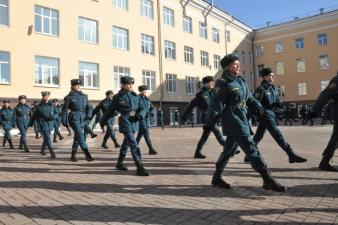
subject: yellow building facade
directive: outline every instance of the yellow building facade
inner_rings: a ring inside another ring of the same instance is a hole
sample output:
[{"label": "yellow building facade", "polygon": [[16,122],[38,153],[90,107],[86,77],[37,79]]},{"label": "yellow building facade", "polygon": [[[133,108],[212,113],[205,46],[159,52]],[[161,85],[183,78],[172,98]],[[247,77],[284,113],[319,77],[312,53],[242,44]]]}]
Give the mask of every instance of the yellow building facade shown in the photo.
[{"label": "yellow building facade", "polygon": [[[316,15],[301,19],[297,18],[293,21],[273,26],[269,26],[261,29],[255,30],[254,46],[255,54],[255,62],[256,72],[260,67],[267,66],[273,68],[276,75],[275,80],[276,85],[284,92],[283,101],[290,103],[292,107],[299,108],[304,104],[310,104],[316,99],[320,92],[327,86],[330,79],[337,74],[338,66],[338,10],[325,13],[321,12]],[[256,77],[256,85],[259,85],[261,79]]]},{"label": "yellow building facade", "polygon": [[31,99],[39,99],[41,91],[51,91],[51,97],[62,99],[69,91],[71,78],[80,78],[83,82],[83,91],[89,95],[89,99],[96,102],[102,99],[106,90],[119,91],[119,78],[125,75],[134,76],[136,92],[138,85],[147,84],[150,88],[150,99],[163,108],[166,115],[177,108],[182,109],[198,90],[200,81],[203,76],[216,74],[219,69],[219,60],[228,52],[239,51],[247,61],[243,66],[247,76],[253,76],[252,61],[250,57],[252,45],[251,37],[252,29],[219,9],[201,0],[76,0],[72,1],[60,0],[0,0],[0,54],[1,58],[0,97],[15,99],[18,95],[25,94]]}]

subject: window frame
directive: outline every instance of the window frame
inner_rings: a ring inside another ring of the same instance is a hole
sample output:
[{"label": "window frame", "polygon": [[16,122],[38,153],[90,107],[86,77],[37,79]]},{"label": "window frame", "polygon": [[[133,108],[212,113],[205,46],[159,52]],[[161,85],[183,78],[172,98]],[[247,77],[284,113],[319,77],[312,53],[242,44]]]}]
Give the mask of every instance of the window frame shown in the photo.
[{"label": "window frame", "polygon": [[[96,46],[99,42],[99,25],[97,20],[95,20],[84,17],[79,16],[78,19],[78,37],[79,41],[86,43],[92,44],[96,44]],[[89,32],[90,40],[86,40],[86,31],[87,33],[89,28]],[[94,29],[92,26],[85,25],[85,22],[89,22],[92,24],[90,25],[95,24],[95,25]],[[80,38],[80,29],[83,29],[83,39]],[[95,39],[93,42],[93,35],[95,35]],[[84,21],[82,22],[84,23],[80,24],[80,20]]]},{"label": "window frame", "polygon": [[[113,49],[116,49],[125,51],[129,51],[129,31],[128,29],[113,25],[112,28],[112,45]],[[123,34],[119,33],[114,33],[114,28],[118,31],[124,31],[127,33]],[[117,37],[116,46],[114,46],[114,39],[115,35]],[[120,40],[121,42],[118,41]],[[121,40],[120,38],[121,36]]]},{"label": "window frame", "polygon": [[[46,56],[39,55],[35,55],[34,59],[34,86],[47,87],[53,87],[58,88],[60,85],[60,59],[58,58]],[[57,66],[53,66],[45,64],[37,64],[38,59],[46,60],[52,60],[56,62],[57,64]],[[57,73],[57,79],[58,77],[57,84],[53,83],[53,69],[56,69]],[[49,74],[46,76],[49,76],[50,82],[48,83],[46,83],[44,82],[45,78],[45,71],[48,70]],[[38,75],[39,79],[41,74],[41,83],[37,82],[37,77]],[[42,72],[38,74],[37,73],[37,67],[39,68],[39,72]]]},{"label": "window frame", "polygon": [[[99,68],[99,64],[97,63],[83,61],[79,61],[79,66],[78,71],[79,79],[81,79],[80,76],[81,78],[80,72],[83,72],[83,81],[81,83],[81,88],[86,89],[93,89],[98,90],[100,87],[100,83]],[[95,81],[94,76],[94,72],[96,71],[85,69],[87,70],[82,70],[80,69],[81,65],[81,63],[83,64],[87,64],[96,65],[97,84],[97,86],[98,87],[94,86]],[[91,86],[85,85],[85,77],[88,77],[88,72],[89,74],[92,85]]]},{"label": "window frame", "polygon": [[[34,5],[34,29],[35,33],[40,34],[56,37],[60,36],[59,35],[59,12],[58,10],[47,7],[46,7],[39,5]],[[49,22],[48,23],[50,32],[49,33],[44,31],[45,26],[44,25],[44,19],[47,18]],[[41,21],[40,28],[41,26],[41,31],[37,31],[37,17],[41,17],[40,23]],[[56,20],[56,34],[53,34],[53,25],[52,21],[53,19]],[[43,10],[49,10],[49,16],[45,16],[43,12],[45,11]],[[56,19],[54,18],[52,18],[52,14],[53,10],[56,14]],[[36,12],[37,8],[41,8],[41,13],[39,14]]]},{"label": "window frame", "polygon": [[[0,51],[0,54],[6,54],[7,59],[9,60],[6,61],[2,61],[0,58],[0,85],[9,84],[11,84],[11,53],[7,51]],[[6,81],[2,81],[2,68],[3,64],[6,64],[8,67],[8,80]]]}]

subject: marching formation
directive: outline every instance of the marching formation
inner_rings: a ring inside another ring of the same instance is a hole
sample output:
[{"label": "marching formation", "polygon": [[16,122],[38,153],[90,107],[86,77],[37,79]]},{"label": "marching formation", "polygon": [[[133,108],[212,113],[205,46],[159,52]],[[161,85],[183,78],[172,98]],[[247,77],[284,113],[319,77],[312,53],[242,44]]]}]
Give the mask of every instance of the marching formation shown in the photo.
[{"label": "marching formation", "polygon": [[[64,139],[60,132],[61,123],[67,129],[70,136],[73,130],[74,139],[71,150],[71,161],[77,162],[77,152],[80,147],[87,161],[93,161],[86,139],[88,134],[95,139],[97,135],[92,131],[98,123],[105,133],[101,147],[107,149],[107,141],[111,138],[115,147],[120,149],[116,165],[116,169],[124,171],[129,170],[124,163],[129,148],[136,167],[136,175],[149,177],[150,173],[143,165],[139,143],[143,136],[148,147],[148,154],[158,154],[151,140],[148,122],[153,115],[154,107],[147,95],[148,88],[145,84],[138,87],[139,95],[133,91],[134,79],[126,76],[120,78],[121,88],[119,92],[115,94],[110,89],[105,93],[105,97],[95,108],[89,103],[87,95],[81,91],[81,79],[71,79],[71,90],[60,105],[57,99],[50,100],[50,92],[44,90],[40,103],[34,102],[31,108],[27,103],[27,96],[23,95],[18,96],[19,104],[12,109],[9,100],[4,100],[0,113],[0,124],[4,132],[2,147],[5,147],[8,142],[10,149],[14,149],[11,134],[11,129],[17,127],[20,133],[19,148],[26,152],[30,151],[27,142],[27,129],[34,126],[35,138],[43,138],[40,154],[45,155],[48,148],[51,158],[57,158],[52,144]],[[202,153],[203,146],[212,132],[223,149],[217,161],[211,184],[217,187],[228,189],[230,185],[223,179],[222,174],[229,160],[241,149],[245,154],[244,161],[250,163],[253,169],[262,177],[264,189],[279,192],[283,192],[287,189],[273,178],[264,159],[257,146],[263,138],[266,131],[268,131],[287,156],[289,163],[303,163],[308,160],[297,154],[283,136],[278,126],[278,116],[275,110],[283,107],[274,84],[274,74],[271,68],[263,68],[260,72],[262,79],[261,85],[252,93],[248,87],[244,78],[240,76],[240,61],[238,56],[234,54],[228,54],[220,62],[223,72],[221,78],[215,81],[212,76],[205,76],[202,80],[203,86],[187,106],[180,117],[178,109],[173,112],[173,126],[184,124],[189,120],[193,127],[193,110],[196,106],[201,113],[201,119],[203,131],[195,149],[194,158],[203,159],[207,157]],[[330,140],[323,153],[322,159],[319,165],[319,170],[330,171],[338,171],[338,170],[329,164],[338,146],[338,74],[330,82],[328,86],[319,96],[312,108],[308,109],[305,106],[301,108],[302,124],[306,124],[309,120],[313,124],[312,119],[321,115],[324,108],[326,120],[333,122],[333,132]],[[119,131],[124,137],[122,144],[118,143],[114,129],[114,123],[117,116]],[[160,107],[157,111],[157,118],[160,125],[164,130],[163,112]],[[256,134],[252,132],[251,121],[255,117],[258,124]],[[51,138],[51,132],[54,131],[53,142]],[[91,128],[90,123],[95,118],[94,123]],[[217,126],[220,122],[222,129]]]}]

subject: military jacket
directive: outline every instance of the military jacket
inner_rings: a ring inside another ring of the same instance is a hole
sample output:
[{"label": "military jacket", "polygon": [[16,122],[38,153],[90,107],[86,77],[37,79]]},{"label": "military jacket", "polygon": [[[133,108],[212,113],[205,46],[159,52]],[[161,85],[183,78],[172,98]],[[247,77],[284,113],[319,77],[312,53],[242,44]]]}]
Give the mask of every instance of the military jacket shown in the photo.
[{"label": "military jacket", "polygon": [[[97,105],[92,113],[92,116],[93,118],[95,114],[96,116],[101,110],[103,114],[110,108],[113,103],[113,100],[107,99],[107,98],[103,100]],[[114,122],[114,116],[116,116],[116,114],[112,115],[108,120],[108,124],[109,123],[113,124]]]},{"label": "military jacket", "polygon": [[30,125],[32,125],[36,120],[40,131],[45,132],[50,132],[54,129],[55,115],[57,112],[56,107],[50,101],[46,102],[45,101],[41,101],[37,106],[33,114],[32,120],[30,121]]},{"label": "military jacket", "polygon": [[114,115],[117,111],[121,114],[119,118],[119,128],[120,132],[134,132],[138,131],[139,125],[138,121],[139,119],[139,112],[143,110],[142,105],[139,103],[140,99],[138,95],[134,92],[129,92],[122,89],[113,97],[113,103],[109,109],[104,113],[101,121],[101,125],[107,123],[108,119]]},{"label": "military jacket", "polygon": [[264,80],[263,80],[260,86],[256,89],[254,93],[254,97],[259,101],[264,108],[265,109],[265,113],[264,117],[271,117],[272,119],[276,119],[276,116],[273,109],[276,104],[280,103],[280,99],[274,85]]},{"label": "military jacket", "polygon": [[3,129],[6,130],[12,129],[13,126],[15,126],[15,113],[13,109],[9,107],[9,108],[2,107],[0,111],[0,121]]},{"label": "military jacket", "polygon": [[18,126],[21,125],[22,125],[26,128],[28,128],[28,125],[30,121],[32,115],[32,111],[30,107],[26,104],[23,104],[19,103],[14,109],[15,112],[16,122]]},{"label": "military jacket", "polygon": [[82,92],[81,91],[77,92],[78,91],[71,90],[68,95],[64,98],[64,102],[61,114],[62,114],[62,119],[61,117],[62,123],[63,125],[67,125],[67,117],[68,119],[69,124],[74,123],[78,124],[82,127],[84,127],[86,118],[86,109],[88,106],[88,96]]},{"label": "military jacket", "polygon": [[230,75],[228,71],[224,71],[222,75],[221,79],[217,80],[215,84],[215,89],[214,96],[211,101],[210,105],[208,109],[208,120],[207,125],[212,126],[216,121],[219,115],[221,117],[223,134],[226,136],[248,136],[253,134],[251,128],[251,124],[249,110],[255,112],[262,107],[260,103],[254,98],[244,79],[240,76],[234,76]]},{"label": "military jacket", "polygon": [[152,112],[154,107],[153,106],[150,100],[145,96],[139,95],[139,97],[140,101],[139,99],[140,108],[143,109],[139,111],[139,115],[141,120],[146,120],[148,117],[150,112]]}]

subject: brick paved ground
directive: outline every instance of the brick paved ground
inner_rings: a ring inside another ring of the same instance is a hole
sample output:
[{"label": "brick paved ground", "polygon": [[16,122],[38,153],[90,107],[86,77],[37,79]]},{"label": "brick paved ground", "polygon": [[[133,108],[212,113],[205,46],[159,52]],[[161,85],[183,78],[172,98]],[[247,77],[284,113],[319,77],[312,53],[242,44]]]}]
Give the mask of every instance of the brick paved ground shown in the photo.
[{"label": "brick paved ground", "polygon": [[[153,174],[149,177],[135,177],[135,168],[129,153],[127,163],[130,169],[126,172],[116,171],[114,167],[118,149],[103,150],[99,148],[102,136],[96,140],[90,140],[91,150],[96,160],[90,163],[83,160],[83,154],[79,154],[79,163],[69,162],[71,141],[68,137],[56,146],[58,160],[50,160],[48,156],[42,156],[38,153],[41,140],[30,139],[32,151],[24,154],[19,150],[0,149],[0,223],[5,224],[164,224],[247,224],[338,224],[338,173],[317,171],[317,167],[321,153],[328,140],[332,127],[282,127],[282,131],[296,151],[310,160],[306,164],[288,164],[286,155],[278,148],[268,134],[261,144],[260,148],[274,176],[283,184],[289,187],[288,191],[281,194],[263,190],[261,180],[248,164],[242,163],[243,154],[236,155],[231,161],[225,173],[225,179],[232,185],[232,189],[227,191],[211,187],[210,183],[215,161],[220,151],[220,147],[212,135],[204,150],[208,159],[198,160],[192,158],[196,143],[201,132],[201,128],[168,128],[163,131],[156,128],[151,130],[154,144],[159,153],[156,157],[148,155],[143,141],[141,145],[145,167]],[[119,133],[118,138],[120,143],[122,138]],[[333,163],[338,164],[337,156]]]}]

